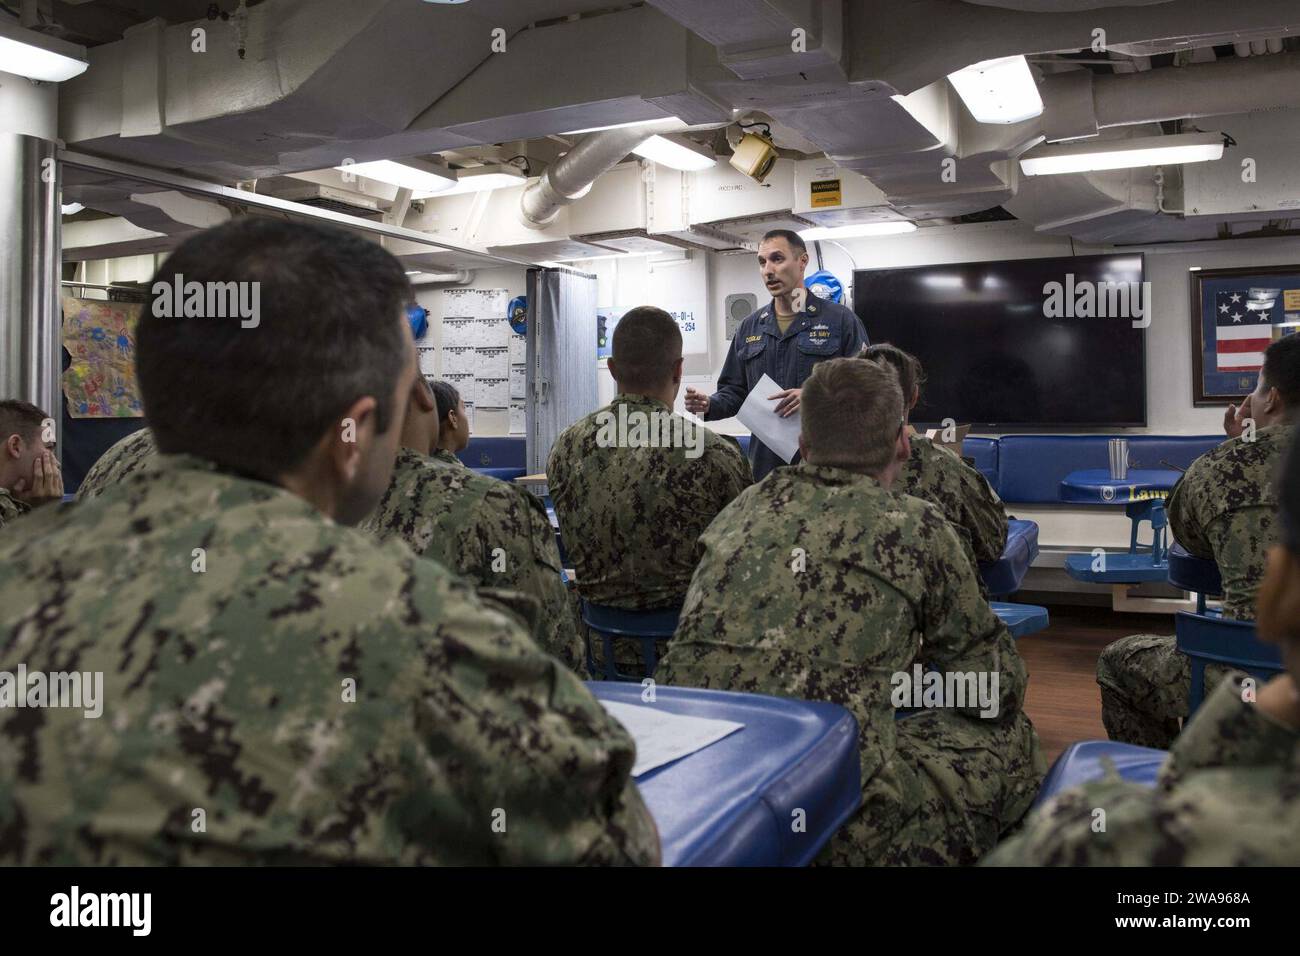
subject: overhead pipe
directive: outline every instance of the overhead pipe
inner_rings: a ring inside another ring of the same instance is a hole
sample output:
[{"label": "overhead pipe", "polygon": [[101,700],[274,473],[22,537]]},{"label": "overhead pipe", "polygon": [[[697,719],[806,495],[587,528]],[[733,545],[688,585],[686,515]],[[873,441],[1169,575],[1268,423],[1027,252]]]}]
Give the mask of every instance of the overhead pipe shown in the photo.
[{"label": "overhead pipe", "polygon": [[1300,53],[1280,53],[1269,56],[1229,59],[1122,75],[1098,76],[1080,70],[1046,76],[1039,88],[1045,105],[1043,116],[1050,141],[1094,135],[1101,129],[1201,117],[1300,108]]},{"label": "overhead pipe", "polygon": [[654,135],[682,129],[682,122],[674,117],[662,120],[592,133],[581,140],[561,158],[547,168],[540,178],[523,192],[520,202],[521,219],[529,228],[541,228],[552,221],[562,206],[569,204],[584,195],[597,178],[619,163],[632,151]]}]

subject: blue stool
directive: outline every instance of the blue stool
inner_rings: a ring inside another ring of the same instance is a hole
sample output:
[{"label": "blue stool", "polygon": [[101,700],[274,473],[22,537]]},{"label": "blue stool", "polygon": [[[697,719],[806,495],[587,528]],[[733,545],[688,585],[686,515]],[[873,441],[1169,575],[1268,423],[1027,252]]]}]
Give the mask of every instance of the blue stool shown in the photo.
[{"label": "blue stool", "polygon": [[1222,595],[1221,575],[1216,563],[1212,560],[1196,557],[1185,550],[1181,545],[1176,543],[1168,551],[1168,580],[1171,586],[1197,595],[1197,614],[1206,614],[1206,595]]},{"label": "blue stool", "polygon": [[1087,783],[1103,779],[1107,772],[1107,763],[1112,765],[1122,779],[1147,786],[1154,786],[1159,770],[1167,755],[1166,751],[1109,741],[1084,741],[1071,744],[1055,762],[1045,778],[1034,805],[1039,805],[1062,791]]},{"label": "blue stool", "polygon": [[1283,668],[1279,646],[1262,642],[1258,639],[1253,622],[1232,620],[1210,615],[1179,612],[1175,620],[1176,643],[1179,650],[1191,659],[1191,686],[1189,695],[1188,718],[1193,715],[1204,700],[1205,666],[1212,662],[1245,671],[1261,682],[1281,673]]},{"label": "blue stool", "polygon": [[[1168,577],[1166,531],[1168,522],[1163,499],[1131,501],[1126,506],[1126,513],[1131,521],[1130,547],[1127,554],[1106,554],[1104,558],[1104,570],[1094,570],[1092,566],[1094,560],[1092,554],[1075,554],[1067,556],[1064,569],[1073,579],[1088,583],[1105,584],[1137,584],[1155,581],[1166,581]],[[1143,521],[1149,522],[1152,529],[1152,540],[1150,544],[1139,544],[1139,529]]]},{"label": "blue stool", "polygon": [[990,602],[990,607],[1008,628],[1015,639],[1044,630],[1049,626],[1049,614],[1046,608],[1040,606],[1000,602]]},{"label": "blue stool", "polygon": [[[601,636],[604,661],[604,679],[612,681],[639,681],[653,675],[657,661],[655,641],[671,638],[675,632],[681,608],[675,607],[645,611],[629,610],[592,604],[582,599],[582,617],[589,630]],[[640,675],[625,674],[617,669],[614,652],[614,637],[640,639],[646,672]],[[587,648],[587,669],[594,679],[597,675],[597,669],[588,637]]]}]

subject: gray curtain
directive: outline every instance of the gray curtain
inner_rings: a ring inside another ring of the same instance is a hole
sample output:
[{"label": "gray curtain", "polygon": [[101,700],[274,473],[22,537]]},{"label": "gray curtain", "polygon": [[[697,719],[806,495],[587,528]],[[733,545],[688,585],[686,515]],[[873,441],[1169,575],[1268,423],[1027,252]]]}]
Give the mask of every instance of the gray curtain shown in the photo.
[{"label": "gray curtain", "polygon": [[530,474],[544,472],[554,440],[565,428],[596,409],[598,400],[596,354],[597,316],[597,285],[596,276],[563,268],[536,268],[528,270],[527,361],[527,469]]}]

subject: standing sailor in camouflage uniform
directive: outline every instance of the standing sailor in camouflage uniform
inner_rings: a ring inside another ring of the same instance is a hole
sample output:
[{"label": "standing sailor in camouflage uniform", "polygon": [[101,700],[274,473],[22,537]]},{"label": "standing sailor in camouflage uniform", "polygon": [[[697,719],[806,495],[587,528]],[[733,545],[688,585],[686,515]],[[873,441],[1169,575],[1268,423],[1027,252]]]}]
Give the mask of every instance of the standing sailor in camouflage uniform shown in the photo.
[{"label": "standing sailor in camouflage uniform", "polygon": [[[894,369],[855,357],[820,363],[804,386],[800,466],[776,470],[725,509],[703,535],[705,553],[695,573],[675,636],[654,677],[661,683],[830,701],[848,707],[858,722],[863,807],[835,834],[822,862],[858,864],[972,863],[1021,817],[1033,800],[1044,770],[1036,733],[1022,709],[1028,674],[1008,631],[980,595],[976,577],[951,526],[936,506],[890,489],[909,454],[901,390]],[[955,689],[946,706],[916,700],[913,682],[929,669]],[[927,707],[905,720],[895,720],[895,707]]]},{"label": "standing sailor in camouflage uniform", "polygon": [[76,491],[76,499],[80,501],[95,497],[130,474],[148,465],[157,453],[156,445],[149,427],[144,427],[111,445],[91,468]]},{"label": "standing sailor in camouflage uniform", "polygon": [[399,537],[418,553],[435,560],[483,588],[515,590],[536,599],[541,608],[535,635],[539,646],[579,674],[583,666],[582,648],[567,590],[561,578],[561,565],[553,531],[541,501],[524,489],[471,471],[451,452],[439,449],[429,456],[428,451],[436,446],[441,423],[460,406],[457,391],[446,382],[437,382],[432,390],[421,376],[413,384],[392,479],[376,510],[361,523],[360,529],[384,540]]},{"label": "standing sailor in camouflage uniform", "polygon": [[[865,329],[855,313],[844,305],[819,298],[806,290],[804,276],[809,259],[805,242],[791,230],[772,230],[764,235],[758,250],[758,263],[765,287],[773,299],[740,322],[729,346],[715,394],[709,395],[688,387],[684,403],[687,410],[709,421],[734,417],[764,375],[769,376],[780,389],[762,397],[774,401],[777,413],[786,418],[800,409],[800,388],[817,363],[838,356],[856,356],[867,340]],[[755,437],[750,437],[749,454],[754,480],[760,480],[775,468],[787,464]]]},{"label": "standing sailor in camouflage uniform", "polygon": [[[411,291],[398,261],[380,247],[342,230],[249,216],[189,238],[165,261],[138,327],[137,371],[159,458],[91,500],[25,517],[26,534],[0,538],[0,675],[26,674],[17,710],[13,680],[0,684],[0,862],[21,864],[654,863],[660,858],[655,828],[631,779],[634,743],[567,669],[537,648],[515,617],[479,599],[470,585],[396,541],[381,544],[350,527],[372,510],[388,484],[417,362],[404,308]],[[182,275],[188,288],[237,296],[254,320],[196,315],[173,292]]]},{"label": "standing sailor in camouflage uniform", "polygon": [[[1064,792],[1035,811],[1019,834],[997,849],[986,862],[1007,865],[1113,865],[1300,866],[1300,651],[1300,449],[1293,434],[1278,493],[1281,509],[1278,532],[1281,543],[1269,547],[1266,570],[1258,592],[1257,629],[1261,639],[1281,644],[1287,671],[1260,687],[1242,684],[1246,675],[1236,671],[1210,694],[1172,747],[1154,789],[1112,778]],[[1098,809],[1104,811],[1104,830],[1096,827]]]},{"label": "standing sailor in camouflage uniform", "polygon": [[[927,437],[913,433],[910,437],[911,455],[900,472],[894,489],[935,504],[942,511],[961,541],[967,557],[973,567],[998,561],[1005,550],[1008,530],[1008,520],[1001,500],[983,476],[953,453],[937,445]],[[909,414],[919,401],[921,385],[924,381],[923,369],[918,359],[889,343],[864,347],[862,356],[873,361],[890,363],[898,374]],[[981,593],[987,592],[981,578]]]},{"label": "standing sailor in camouflage uniform", "polygon": [[50,419],[46,412],[29,403],[15,400],[0,401],[0,472],[0,530],[37,506],[61,500],[63,493],[62,476],[55,450],[55,441],[42,441],[42,433]]},{"label": "standing sailor in camouflage uniform", "polygon": [[683,364],[681,331],[670,315],[654,307],[639,307],[622,316],[614,332],[609,369],[619,389],[612,403],[573,424],[558,437],[549,456],[547,478],[567,552],[575,570],[577,592],[590,603],[625,609],[644,610],[680,606],[701,553],[698,538],[714,517],[750,483],[750,468],[736,443],[671,410],[680,386]]},{"label": "standing sailor in camouflage uniform", "polygon": [[[1300,337],[1290,335],[1269,346],[1255,392],[1224,415],[1229,439],[1195,461],[1174,488],[1167,506],[1170,527],[1176,540],[1193,555],[1217,561],[1224,586],[1223,615],[1231,619],[1253,619],[1256,593],[1263,576],[1266,551],[1277,541],[1277,503],[1273,479],[1288,447],[1300,404]],[[1099,657],[1096,677],[1102,691],[1103,721],[1111,739],[1167,750],[1179,731],[1180,718],[1186,717],[1191,680],[1189,659],[1178,650],[1172,635],[1132,635],[1110,644]],[[1225,671],[1213,666],[1206,675],[1211,687]],[[1254,431],[1242,431],[1248,420]]]}]

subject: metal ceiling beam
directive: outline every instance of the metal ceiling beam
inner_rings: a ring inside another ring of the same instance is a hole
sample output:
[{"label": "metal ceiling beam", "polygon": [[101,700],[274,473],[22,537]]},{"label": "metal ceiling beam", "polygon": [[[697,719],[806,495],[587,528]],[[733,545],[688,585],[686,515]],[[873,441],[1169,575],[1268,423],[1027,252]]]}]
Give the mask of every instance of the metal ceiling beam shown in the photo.
[{"label": "metal ceiling beam", "polygon": [[490,253],[484,250],[435,238],[426,233],[380,222],[373,222],[362,218],[190,178],[144,166],[105,159],[61,148],[56,155],[63,166],[99,173],[105,173],[188,194],[330,224],[389,238],[409,241],[448,251],[490,259],[504,264],[531,267],[539,264],[533,261],[506,255]]}]

